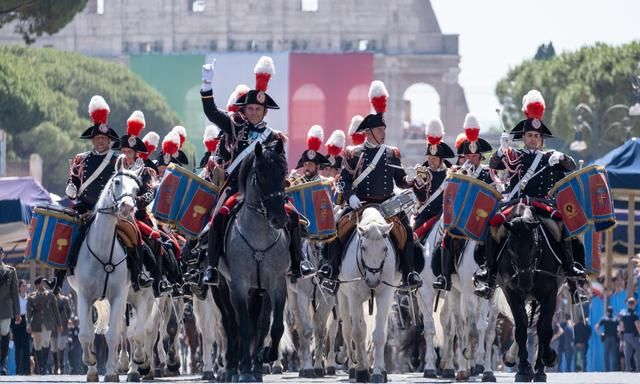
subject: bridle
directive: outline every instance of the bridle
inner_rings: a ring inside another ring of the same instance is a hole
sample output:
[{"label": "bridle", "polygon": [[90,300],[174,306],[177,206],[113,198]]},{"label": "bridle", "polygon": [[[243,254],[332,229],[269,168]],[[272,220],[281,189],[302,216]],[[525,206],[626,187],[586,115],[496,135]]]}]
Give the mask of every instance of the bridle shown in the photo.
[{"label": "bridle", "polygon": [[[111,199],[111,204],[106,208],[100,208],[97,210],[98,212],[112,215],[117,215],[117,208],[122,199],[129,197],[133,198],[135,200],[136,194],[129,192],[123,193],[117,196],[116,195],[113,187],[115,180],[111,184],[109,188],[108,195]],[[114,179],[117,177],[124,176],[129,178],[135,181],[137,185],[139,191],[142,187],[142,183],[141,179],[137,176],[126,172],[119,171],[114,175]]]},{"label": "bridle", "polygon": [[267,216],[267,210],[264,204],[269,201],[274,199],[279,198],[285,199],[285,194],[284,189],[268,193],[264,193],[263,189],[258,179],[257,174],[254,170],[251,178],[251,182],[256,188],[258,192],[260,206],[256,205],[246,202],[246,207],[265,217]]},{"label": "bridle", "polygon": [[[360,273],[363,278],[365,277],[365,272],[368,272],[373,275],[376,275],[381,273],[384,267],[387,257],[388,253],[388,249],[385,248],[384,256],[381,262],[377,268],[367,265],[362,255],[363,255],[364,251],[362,243],[362,237],[358,237],[357,253],[356,257],[358,261],[357,266],[358,264],[358,269]],[[386,239],[389,237],[385,234],[382,238]]]}]

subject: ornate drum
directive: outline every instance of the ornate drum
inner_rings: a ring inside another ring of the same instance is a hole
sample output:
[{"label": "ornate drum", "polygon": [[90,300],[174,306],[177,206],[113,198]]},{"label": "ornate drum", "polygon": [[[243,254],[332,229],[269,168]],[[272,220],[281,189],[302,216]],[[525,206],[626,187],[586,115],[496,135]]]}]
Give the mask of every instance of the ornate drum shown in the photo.
[{"label": "ornate drum", "polygon": [[337,234],[332,199],[332,193],[331,182],[319,180],[302,184],[287,188],[285,191],[298,211],[307,219],[309,223],[308,228],[309,238],[313,240],[320,241],[333,239]]},{"label": "ornate drum", "polygon": [[561,180],[550,190],[549,196],[555,198],[557,207],[562,217],[564,225],[570,237],[576,237],[591,229],[597,232],[607,229],[615,225],[614,209],[605,169],[600,166],[592,165],[572,173]]},{"label": "ornate drum", "polygon": [[195,237],[199,235],[208,222],[215,206],[219,192],[219,188],[194,174],[183,169],[179,169],[180,172],[184,172],[185,178],[187,184],[182,195],[176,199],[180,201],[176,219],[176,227],[179,232],[185,235]]},{"label": "ornate drum", "polygon": [[188,182],[188,171],[172,163],[166,168],[157,190],[152,207],[152,213],[157,220],[166,224],[175,225],[181,199],[184,194],[186,186]]},{"label": "ornate drum", "polygon": [[472,177],[458,174],[452,174],[446,179],[447,184],[443,193],[443,228],[454,236],[468,238],[477,241],[485,241],[488,231],[490,218],[495,214],[498,204],[502,197],[499,192],[489,185]]},{"label": "ornate drum", "polygon": [[67,210],[59,210],[46,207],[36,207],[29,227],[29,238],[25,252],[26,260],[35,260],[46,263],[56,268],[63,269],[67,267],[67,261],[71,246],[78,236],[80,223],[79,219],[71,212]]}]

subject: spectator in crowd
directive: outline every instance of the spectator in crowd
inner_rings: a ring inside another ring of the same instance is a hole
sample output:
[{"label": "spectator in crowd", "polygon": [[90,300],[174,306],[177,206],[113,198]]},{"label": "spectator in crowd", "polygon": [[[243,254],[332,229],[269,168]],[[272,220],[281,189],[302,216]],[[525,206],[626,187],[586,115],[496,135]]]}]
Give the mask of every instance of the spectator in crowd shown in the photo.
[{"label": "spectator in crowd", "polygon": [[576,372],[587,372],[587,353],[589,344],[589,340],[592,334],[591,326],[584,317],[580,317],[577,323],[574,327],[575,362],[575,368]]},{"label": "spectator in crowd", "polygon": [[39,374],[47,374],[46,368],[50,347],[51,331],[56,328],[58,332],[62,332],[62,328],[57,303],[53,294],[45,288],[44,278],[40,276],[34,280],[34,285],[37,291],[30,294],[27,303],[27,332],[31,333],[33,340],[34,354],[36,358],[37,367]]},{"label": "spectator in crowd", "polygon": [[71,371],[70,373],[75,375],[80,374],[86,374],[86,367],[82,361],[82,348],[78,338],[79,332],[79,320],[77,316],[74,316],[71,321],[71,325],[68,332],[70,341],[68,354]]},{"label": "spectator in crowd", "polygon": [[61,293],[59,288],[56,286],[53,291],[57,304],[61,322],[62,331],[58,332],[54,329],[52,333],[51,348],[53,360],[53,374],[65,374],[65,365],[64,352],[68,342],[68,323],[72,316],[72,311],[69,297],[66,296]]},{"label": "spectator in crowd", "polygon": [[[550,346],[553,350],[558,351],[560,350],[560,342],[564,331],[560,324],[561,312],[555,312],[553,319],[553,324],[552,328],[553,330],[553,334],[550,342]],[[546,368],[548,372],[556,372],[559,370],[559,366],[557,364],[553,367]]]},{"label": "spectator in crowd", "polygon": [[15,268],[4,263],[5,254],[3,248],[0,246],[0,337],[0,375],[7,375],[7,360],[9,349],[10,333],[9,335],[12,318],[17,323],[21,323],[18,290],[18,281]]},{"label": "spectator in crowd", "polygon": [[[573,372],[573,361],[574,339],[573,327],[570,314],[566,313],[564,315],[564,321],[560,325],[563,331],[559,341],[558,360],[558,367],[560,372]],[[563,366],[563,362],[565,362],[565,366]]]},{"label": "spectator in crowd", "polygon": [[31,342],[29,334],[27,333],[26,322],[27,298],[27,293],[28,287],[27,282],[23,279],[21,279],[18,284],[18,290],[20,313],[20,321],[13,320],[12,331],[15,348],[16,374],[19,375],[30,375],[30,352]]},{"label": "spectator in crowd", "polygon": [[627,300],[627,308],[623,309],[618,315],[619,321],[619,329],[622,334],[622,339],[624,343],[623,349],[624,357],[625,371],[632,372],[634,367],[632,364],[632,357],[635,357],[635,370],[640,371],[640,319],[636,311],[636,299],[630,296]]},{"label": "spectator in crowd", "polygon": [[610,372],[619,370],[619,362],[620,358],[619,353],[619,341],[617,329],[618,327],[618,320],[613,313],[614,310],[612,306],[607,306],[606,315],[596,324],[595,329],[604,344],[605,371]]}]

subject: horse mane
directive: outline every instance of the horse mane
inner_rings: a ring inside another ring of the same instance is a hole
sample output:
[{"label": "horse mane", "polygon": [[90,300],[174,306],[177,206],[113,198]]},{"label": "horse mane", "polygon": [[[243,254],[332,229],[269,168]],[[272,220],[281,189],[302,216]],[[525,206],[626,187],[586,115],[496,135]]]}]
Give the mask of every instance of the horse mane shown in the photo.
[{"label": "horse mane", "polygon": [[109,192],[111,184],[117,173],[122,173],[130,175],[137,179],[140,179],[135,171],[123,168],[118,171],[120,161],[123,161],[123,156],[125,155],[120,155],[117,161],[115,167],[116,171],[114,173],[109,179],[105,185],[101,192],[98,200],[94,208],[94,212],[99,208],[97,207],[102,207],[102,203],[107,196]]},{"label": "horse mane", "polygon": [[[381,240],[384,236],[384,232],[380,228],[381,225],[386,225],[387,223],[378,210],[374,208],[368,208],[363,211],[362,215],[362,219],[358,225],[363,228],[367,228],[367,238],[373,240]],[[374,231],[370,230],[375,227]]]},{"label": "horse mane", "polygon": [[238,183],[239,191],[244,195],[246,188],[246,183],[248,176],[253,167],[254,160],[256,155],[252,152],[243,160],[240,166],[239,174],[238,179]]}]

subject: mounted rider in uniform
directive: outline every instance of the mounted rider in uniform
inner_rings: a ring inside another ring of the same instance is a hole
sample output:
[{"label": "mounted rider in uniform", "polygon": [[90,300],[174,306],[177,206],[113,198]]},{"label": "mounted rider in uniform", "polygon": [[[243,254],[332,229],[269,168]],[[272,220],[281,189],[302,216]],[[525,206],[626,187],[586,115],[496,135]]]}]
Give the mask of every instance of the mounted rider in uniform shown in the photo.
[{"label": "mounted rider in uniform", "polygon": [[[555,150],[543,151],[544,137],[552,137],[552,133],[542,121],[545,107],[544,99],[538,90],[531,90],[523,98],[523,109],[526,119],[518,123],[510,133],[514,140],[523,140],[524,144],[523,148],[516,150],[509,147],[509,134],[503,134],[501,141],[501,146],[493,155],[490,160],[490,168],[497,170],[503,170],[508,169],[511,176],[506,190],[507,196],[506,200],[529,197],[546,199],[551,188],[564,177],[566,173],[576,169],[575,161],[569,156]],[[583,268],[585,255],[584,246],[579,239],[564,239],[562,243],[564,252],[560,252],[561,264],[566,276],[582,279],[587,275]],[[493,237],[488,235],[486,257],[486,269],[476,274],[478,280],[486,280],[486,284],[477,288],[474,293],[485,298],[491,298],[496,282],[496,245]],[[584,301],[584,297],[576,293],[575,282],[570,281],[570,289],[576,302]]]},{"label": "mounted rider in uniform", "polygon": [[[218,165],[223,166],[227,175],[226,188],[222,191],[219,201],[224,204],[214,212],[210,234],[208,252],[208,265],[203,280],[205,284],[217,285],[219,281],[218,262],[223,250],[224,234],[230,211],[236,205],[238,189],[239,165],[254,149],[257,144],[269,145],[285,138],[283,134],[271,128],[264,119],[268,109],[279,109],[278,105],[266,92],[268,83],[274,71],[272,58],[263,56],[254,69],[256,77],[256,87],[238,98],[234,104],[239,107],[237,112],[229,112],[218,109],[214,101],[212,85],[214,74],[214,63],[204,65],[202,69],[202,83],[201,94],[204,113],[211,122],[220,128],[222,135],[214,157]],[[316,272],[299,263],[303,260],[301,230],[298,216],[293,212],[289,219],[291,267],[292,280],[312,275]]]},{"label": "mounted rider in uniform", "polygon": [[[368,95],[376,112],[363,119],[354,133],[359,132],[365,132],[366,139],[364,143],[348,149],[345,154],[344,168],[341,173],[340,183],[344,197],[349,206],[342,215],[361,208],[363,204],[372,203],[382,203],[394,197],[394,186],[401,188],[412,188],[414,180],[409,178],[406,173],[401,167],[401,155],[398,149],[384,144],[385,138],[386,123],[383,114],[386,110],[386,105],[388,93],[384,84],[380,81],[373,81]],[[397,215],[407,234],[407,244],[396,244],[400,249],[404,245],[404,249],[400,258],[404,285],[412,287],[419,287],[422,283],[420,276],[414,269],[414,254],[415,246],[408,218],[403,212]],[[322,266],[318,273],[332,285],[323,285],[335,292],[338,286],[337,279],[342,261],[343,251],[343,243],[337,238],[328,244],[328,255],[329,263]]]}]

